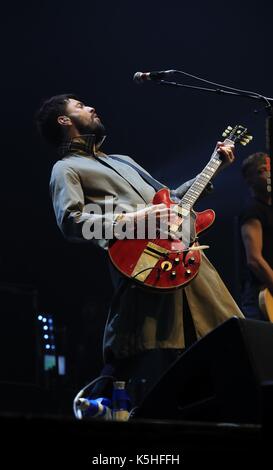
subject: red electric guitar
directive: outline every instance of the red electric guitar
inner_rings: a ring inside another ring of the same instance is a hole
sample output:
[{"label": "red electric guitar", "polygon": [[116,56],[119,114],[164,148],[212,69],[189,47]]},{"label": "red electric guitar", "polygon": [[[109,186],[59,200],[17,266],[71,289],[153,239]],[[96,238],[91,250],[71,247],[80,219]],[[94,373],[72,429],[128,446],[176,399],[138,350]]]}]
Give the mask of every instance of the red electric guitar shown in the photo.
[{"label": "red electric guitar", "polygon": [[[168,207],[172,207],[177,216],[174,223],[168,229],[178,238],[160,238],[160,230],[155,239],[126,239],[120,240],[116,239],[109,245],[109,252],[110,258],[115,267],[124,275],[145,286],[163,291],[168,291],[187,284],[198,274],[201,261],[201,251],[203,247],[198,244],[198,235],[212,225],[215,219],[215,212],[210,209],[200,212],[196,212],[192,209],[195,203],[221,164],[221,156],[215,149],[208,163],[185,194],[178,204],[171,200],[169,189],[162,188],[154,196],[152,203],[157,204],[164,203]],[[239,142],[245,145],[253,138],[246,134],[247,129],[237,124],[234,128],[229,126],[223,134],[226,144]]]}]

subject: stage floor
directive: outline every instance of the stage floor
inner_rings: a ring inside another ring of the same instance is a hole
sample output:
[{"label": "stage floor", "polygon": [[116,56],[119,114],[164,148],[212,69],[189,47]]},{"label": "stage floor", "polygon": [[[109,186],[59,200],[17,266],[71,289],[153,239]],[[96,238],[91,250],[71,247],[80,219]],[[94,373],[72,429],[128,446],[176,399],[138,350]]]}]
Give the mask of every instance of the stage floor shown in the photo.
[{"label": "stage floor", "polygon": [[163,465],[182,465],[188,469],[194,463],[210,464],[231,463],[235,464],[236,461],[265,463],[269,455],[270,448],[268,444],[271,432],[260,425],[228,423],[215,423],[166,420],[141,420],[133,419],[127,422],[79,421],[65,417],[20,415],[2,414],[0,418],[2,433],[2,458],[7,453],[9,464],[16,463],[22,465],[38,465],[46,462],[60,465],[71,464],[95,465],[114,465],[120,468],[132,468],[136,465],[158,464]]}]

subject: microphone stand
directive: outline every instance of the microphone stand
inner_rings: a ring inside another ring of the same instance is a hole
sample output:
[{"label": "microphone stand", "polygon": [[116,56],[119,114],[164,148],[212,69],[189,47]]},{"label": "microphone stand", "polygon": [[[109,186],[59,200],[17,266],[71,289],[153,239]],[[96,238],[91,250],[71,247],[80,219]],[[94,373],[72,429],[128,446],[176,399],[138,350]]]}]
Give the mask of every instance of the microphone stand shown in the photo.
[{"label": "microphone stand", "polygon": [[[264,108],[267,114],[266,119],[266,150],[270,158],[270,177],[269,192],[271,192],[271,186],[273,170],[273,98],[263,96],[257,93],[240,90],[235,91],[225,90],[221,88],[212,88],[189,85],[161,79],[162,80],[155,80],[156,84],[172,87],[179,87],[188,88],[200,91],[204,91],[210,93],[215,93],[219,95],[226,95],[237,96],[248,99],[253,100],[260,101],[266,104]],[[174,73],[180,73],[186,75],[190,75],[186,73],[181,71],[175,70]],[[271,206],[273,211],[273,201],[271,201]],[[193,77],[198,79],[198,77]]]}]

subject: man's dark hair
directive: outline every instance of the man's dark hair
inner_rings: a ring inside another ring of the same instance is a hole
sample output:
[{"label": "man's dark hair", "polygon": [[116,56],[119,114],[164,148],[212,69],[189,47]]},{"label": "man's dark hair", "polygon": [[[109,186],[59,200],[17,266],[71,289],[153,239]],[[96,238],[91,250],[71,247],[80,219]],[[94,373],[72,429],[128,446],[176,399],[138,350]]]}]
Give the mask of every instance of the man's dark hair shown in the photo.
[{"label": "man's dark hair", "polygon": [[267,154],[263,152],[257,152],[253,154],[252,154],[245,159],[243,161],[241,169],[244,177],[246,179],[255,171],[257,170],[260,165],[265,163],[266,161]]},{"label": "man's dark hair", "polygon": [[73,94],[60,94],[52,97],[43,102],[42,106],[41,106],[36,115],[36,122],[39,132],[45,140],[46,140],[51,144],[57,147],[61,144],[64,138],[63,130],[60,124],[58,123],[57,118],[62,115],[66,114],[66,107],[68,102],[70,98],[75,99],[79,99]]}]

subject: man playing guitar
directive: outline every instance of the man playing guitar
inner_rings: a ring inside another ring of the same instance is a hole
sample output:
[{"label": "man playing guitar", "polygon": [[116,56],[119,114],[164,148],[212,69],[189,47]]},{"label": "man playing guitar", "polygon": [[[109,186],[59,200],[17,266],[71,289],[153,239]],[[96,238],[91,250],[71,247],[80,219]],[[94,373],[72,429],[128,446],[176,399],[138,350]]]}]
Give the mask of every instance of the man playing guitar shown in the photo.
[{"label": "man playing guitar", "polygon": [[[70,241],[93,242],[101,248],[108,251],[109,241],[102,230],[102,236],[91,239],[84,236],[84,228],[88,223],[90,227],[99,222],[105,230],[107,221],[113,223],[114,231],[118,230],[118,223],[124,214],[110,213],[106,202],[111,197],[115,207],[126,203],[126,219],[134,222],[136,217],[145,217],[152,212],[164,217],[171,215],[172,209],[163,204],[152,203],[160,184],[130,157],[122,155],[107,155],[101,152],[100,147],[104,139],[105,130],[94,108],[85,104],[73,95],[57,95],[44,102],[37,116],[37,122],[42,135],[58,149],[61,157],[53,166],[50,187],[57,223],[65,237]],[[111,270],[115,291],[105,330],[103,348],[105,368],[102,374],[109,373],[131,385],[130,394],[134,396],[134,383],[144,382],[146,394],[163,373],[184,349],[232,316],[244,317],[215,269],[201,250],[198,252],[202,259],[198,273],[186,287],[180,287],[170,292],[155,292],[124,276],[111,264]],[[234,161],[233,142],[218,142],[214,161],[221,155],[223,162],[222,167],[227,166]],[[186,192],[198,178],[171,191],[171,197],[180,200]],[[86,207],[90,204],[101,209],[95,214],[87,211]],[[138,204],[145,204],[141,212],[137,211]],[[156,254],[157,248],[149,247],[150,253]]]}]

